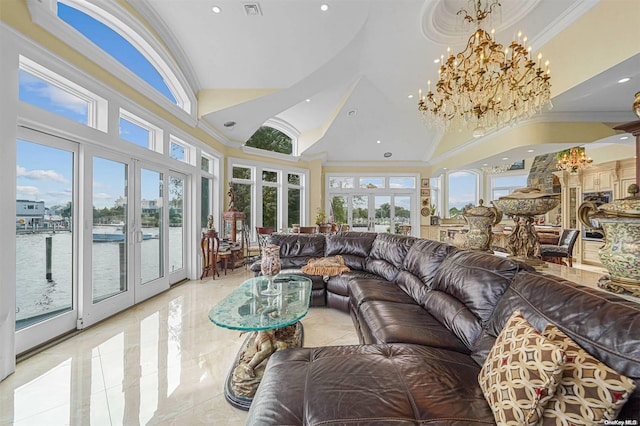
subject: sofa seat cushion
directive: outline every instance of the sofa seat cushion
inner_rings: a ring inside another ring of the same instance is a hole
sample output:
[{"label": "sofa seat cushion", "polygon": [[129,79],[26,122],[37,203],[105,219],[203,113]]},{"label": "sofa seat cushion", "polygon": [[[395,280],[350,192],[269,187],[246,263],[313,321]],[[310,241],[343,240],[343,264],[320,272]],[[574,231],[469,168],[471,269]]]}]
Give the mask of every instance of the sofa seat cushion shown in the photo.
[{"label": "sofa seat cushion", "polygon": [[409,304],[415,304],[413,298],[406,293],[394,283],[381,279],[372,279],[353,279],[349,285],[349,296],[352,307],[356,309],[364,302],[376,300],[381,301],[386,301]]},{"label": "sofa seat cushion", "polygon": [[360,305],[358,316],[359,327],[364,343],[396,343],[401,342],[442,348],[464,353],[470,353],[469,349],[455,335],[421,307],[417,304],[380,301],[369,301]]},{"label": "sofa seat cushion", "polygon": [[406,425],[424,424],[435,425],[470,425],[494,424],[494,418],[477,383],[477,377],[480,367],[467,356],[456,352],[416,345],[394,344],[386,345],[342,346],[315,348],[299,348],[276,352],[270,359],[263,378],[248,413],[247,425],[325,425],[329,424]]},{"label": "sofa seat cushion", "polygon": [[327,292],[334,293],[339,295],[349,297],[349,283],[353,278],[364,279],[380,279],[380,277],[374,274],[362,271],[350,271],[337,276],[330,277],[327,281]]}]

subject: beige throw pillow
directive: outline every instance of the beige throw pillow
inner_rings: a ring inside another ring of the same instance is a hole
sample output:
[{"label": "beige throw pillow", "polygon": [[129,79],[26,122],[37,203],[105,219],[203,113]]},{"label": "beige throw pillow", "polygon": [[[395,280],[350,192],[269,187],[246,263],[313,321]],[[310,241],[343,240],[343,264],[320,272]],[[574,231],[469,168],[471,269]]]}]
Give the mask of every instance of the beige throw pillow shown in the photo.
[{"label": "beige throw pillow", "polygon": [[564,351],[546,339],[525,320],[519,311],[515,311],[498,336],[481,370],[478,379],[485,397],[493,411],[497,425],[536,425],[541,419],[546,404],[552,397],[561,377],[565,360]]},{"label": "beige throw pillow", "polygon": [[567,358],[561,381],[554,395],[545,408],[543,415],[543,425],[586,425],[599,423],[605,420],[615,420],[618,414],[635,388],[635,381],[618,373],[588,353],[554,325],[548,324],[542,334],[564,350]]}]

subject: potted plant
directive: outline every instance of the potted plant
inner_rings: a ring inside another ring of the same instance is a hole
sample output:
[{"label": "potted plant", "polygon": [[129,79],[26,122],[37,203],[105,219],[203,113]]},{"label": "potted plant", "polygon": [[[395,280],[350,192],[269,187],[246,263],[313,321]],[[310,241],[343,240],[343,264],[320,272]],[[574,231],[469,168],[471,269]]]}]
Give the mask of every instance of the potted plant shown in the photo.
[{"label": "potted plant", "polygon": [[431,204],[429,208],[430,214],[430,224],[433,225],[438,225],[439,223],[439,217],[436,210],[436,206],[435,204]]},{"label": "potted plant", "polygon": [[323,210],[319,209],[318,208],[315,220],[315,222],[317,225],[321,225],[325,223],[326,219],[326,214]]}]

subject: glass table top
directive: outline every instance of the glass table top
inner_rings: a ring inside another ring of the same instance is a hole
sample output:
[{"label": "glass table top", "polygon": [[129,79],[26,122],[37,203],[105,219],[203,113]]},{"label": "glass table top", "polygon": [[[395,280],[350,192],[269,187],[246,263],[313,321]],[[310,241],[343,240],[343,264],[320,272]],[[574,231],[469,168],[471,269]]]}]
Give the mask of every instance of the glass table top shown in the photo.
[{"label": "glass table top", "polygon": [[296,275],[281,274],[274,277],[275,295],[267,295],[268,279],[262,276],[248,279],[209,311],[209,319],[216,325],[234,330],[253,331],[266,330],[284,327],[296,323],[308,313],[311,289],[311,279]]}]

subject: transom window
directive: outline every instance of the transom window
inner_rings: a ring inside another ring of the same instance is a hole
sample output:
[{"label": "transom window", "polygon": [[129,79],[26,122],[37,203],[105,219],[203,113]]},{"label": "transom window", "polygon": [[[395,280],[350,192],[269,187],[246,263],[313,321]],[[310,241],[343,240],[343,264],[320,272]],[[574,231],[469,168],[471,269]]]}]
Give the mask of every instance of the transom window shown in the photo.
[{"label": "transom window", "polygon": [[20,56],[19,83],[19,99],[22,101],[74,121],[106,132],[107,101],[94,93],[23,56]]},{"label": "transom window", "polygon": [[119,135],[121,139],[151,150],[162,153],[162,130],[159,128],[123,109],[120,110],[119,131]]},{"label": "transom window", "polygon": [[262,126],[252,135],[246,143],[246,146],[284,154],[293,154],[293,143],[292,138],[279,130],[266,126]]}]

